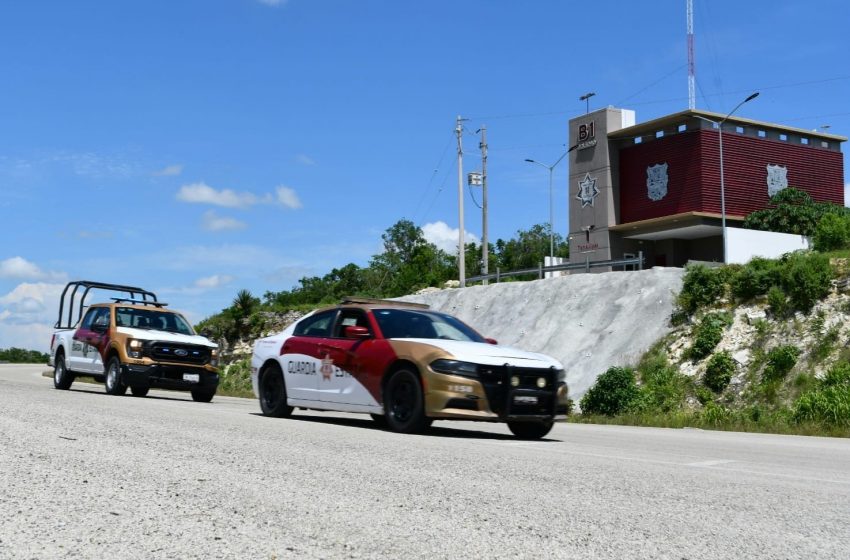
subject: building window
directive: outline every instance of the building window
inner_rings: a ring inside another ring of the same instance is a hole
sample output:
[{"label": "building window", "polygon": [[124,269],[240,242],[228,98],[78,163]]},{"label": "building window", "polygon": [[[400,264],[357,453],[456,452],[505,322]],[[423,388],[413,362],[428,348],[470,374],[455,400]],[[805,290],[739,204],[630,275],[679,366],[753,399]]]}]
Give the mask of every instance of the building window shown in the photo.
[{"label": "building window", "polygon": [[821,141],[821,147],[825,148],[829,148],[829,143],[826,141]]},{"label": "building window", "polygon": [[687,128],[686,124],[680,124],[678,127],[678,132],[684,132],[688,129]]},{"label": "building window", "polygon": [[642,142],[642,137],[639,136],[634,138],[634,143],[637,144],[643,143]]},{"label": "building window", "polygon": [[741,134],[745,133],[744,132],[744,128],[740,126],[736,126],[735,129],[736,133]]},{"label": "building window", "polygon": [[662,129],[661,131],[657,131],[655,135],[656,138],[661,138],[664,136],[664,132]]},{"label": "building window", "polygon": [[766,138],[767,134],[766,135],[766,131],[762,130],[758,130],[757,135],[761,138]]},{"label": "building window", "polygon": [[801,144],[805,145],[809,145],[809,139],[805,137],[802,137],[801,140]]},{"label": "building window", "polygon": [[787,141],[788,139],[787,135],[782,133],[779,135],[779,139],[782,141]]}]

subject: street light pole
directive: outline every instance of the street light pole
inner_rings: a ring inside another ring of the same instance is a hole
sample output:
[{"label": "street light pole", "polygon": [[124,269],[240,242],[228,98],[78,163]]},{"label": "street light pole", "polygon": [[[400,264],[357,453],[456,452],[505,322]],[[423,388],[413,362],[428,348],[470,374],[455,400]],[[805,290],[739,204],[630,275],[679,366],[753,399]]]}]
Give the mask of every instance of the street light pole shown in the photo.
[{"label": "street light pole", "polygon": [[724,123],[744,104],[754,99],[759,96],[759,92],[754,92],[740,103],[722,119],[718,122],[699,115],[693,115],[697,118],[714,124],[718,126],[719,143],[720,173],[721,218],[722,237],[723,245],[723,264],[727,262],[728,251],[727,242],[726,223],[725,200],[724,161],[723,156],[723,139],[722,128]]},{"label": "street light pole", "polygon": [[553,172],[555,167],[571,152],[576,149],[578,145],[576,144],[568,149],[565,153],[560,156],[557,161],[550,166],[535,160],[527,158],[524,160],[527,162],[536,164],[546,168],[549,172],[549,211],[550,241],[550,256],[554,259],[554,243],[553,210],[554,206],[553,197]]}]

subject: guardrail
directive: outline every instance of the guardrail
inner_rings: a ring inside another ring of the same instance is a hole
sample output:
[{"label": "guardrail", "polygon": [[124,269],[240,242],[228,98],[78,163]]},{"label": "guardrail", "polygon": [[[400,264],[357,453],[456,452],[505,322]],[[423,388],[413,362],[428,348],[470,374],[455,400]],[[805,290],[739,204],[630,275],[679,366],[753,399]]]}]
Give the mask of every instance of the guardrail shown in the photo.
[{"label": "guardrail", "polygon": [[465,282],[474,282],[494,280],[498,282],[503,278],[507,277],[537,274],[538,279],[542,279],[546,273],[569,270],[583,270],[588,273],[591,268],[597,268],[604,267],[609,268],[622,267],[622,270],[627,270],[627,267],[632,266],[637,270],[642,270],[644,258],[641,250],[636,257],[624,259],[597,261],[592,262],[588,260],[584,263],[574,263],[546,266],[541,263],[539,267],[506,272],[502,272],[497,268],[496,273],[492,274],[467,277]]}]

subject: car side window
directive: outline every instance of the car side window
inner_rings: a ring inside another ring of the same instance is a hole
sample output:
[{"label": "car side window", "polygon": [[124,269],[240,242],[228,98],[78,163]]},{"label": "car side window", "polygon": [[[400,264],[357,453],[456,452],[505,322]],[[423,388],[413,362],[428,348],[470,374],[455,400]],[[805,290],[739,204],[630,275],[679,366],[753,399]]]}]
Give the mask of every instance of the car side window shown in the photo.
[{"label": "car side window", "polygon": [[371,333],[370,327],[365,313],[359,309],[343,309],[340,312],[333,335],[336,338],[344,338],[345,336],[344,331],[346,326],[356,326],[369,328]]},{"label": "car side window", "polygon": [[108,328],[109,326],[110,308],[98,308],[96,314],[92,323],[92,326],[96,325]]},{"label": "car side window", "polygon": [[321,337],[330,337],[332,327],[338,310],[329,310],[309,317],[299,322],[295,329],[293,334],[296,336]]},{"label": "car side window", "polygon": [[94,319],[100,308],[90,308],[86,313],[80,325],[80,328],[85,329],[90,329]]}]

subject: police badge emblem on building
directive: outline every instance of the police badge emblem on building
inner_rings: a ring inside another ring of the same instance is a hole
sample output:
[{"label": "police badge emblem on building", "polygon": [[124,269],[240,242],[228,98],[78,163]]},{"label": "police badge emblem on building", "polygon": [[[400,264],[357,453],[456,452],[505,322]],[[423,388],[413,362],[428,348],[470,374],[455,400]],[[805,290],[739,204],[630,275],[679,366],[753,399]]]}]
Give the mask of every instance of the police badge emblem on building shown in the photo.
[{"label": "police badge emblem on building", "polygon": [[788,187],[787,172],[787,168],[779,165],[768,164],[766,167],[767,169],[767,177],[768,195],[772,197],[782,190]]},{"label": "police badge emblem on building", "polygon": [[590,176],[588,171],[583,180],[579,181],[579,188],[575,198],[581,201],[581,206],[583,208],[589,205],[594,207],[594,202],[596,197],[600,192],[596,185],[598,179]]},{"label": "police badge emblem on building", "polygon": [[667,175],[668,166],[667,162],[662,164],[657,164],[647,167],[647,194],[649,199],[653,201],[658,201],[664,198],[668,191],[667,187],[668,183],[668,173]]}]

